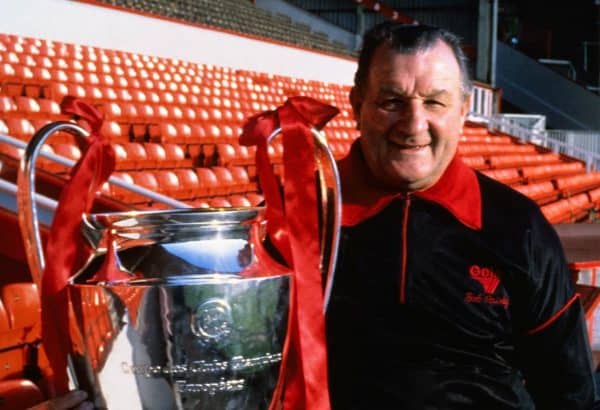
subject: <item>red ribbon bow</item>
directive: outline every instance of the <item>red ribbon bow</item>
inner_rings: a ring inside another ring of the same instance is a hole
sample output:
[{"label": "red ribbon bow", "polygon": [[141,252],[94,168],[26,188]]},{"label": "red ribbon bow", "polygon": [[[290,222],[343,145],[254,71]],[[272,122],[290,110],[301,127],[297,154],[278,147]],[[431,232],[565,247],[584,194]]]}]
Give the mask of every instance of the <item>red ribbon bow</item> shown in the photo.
[{"label": "red ribbon bow", "polygon": [[43,273],[41,297],[42,309],[42,339],[53,373],[54,394],[64,394],[68,389],[68,384],[66,370],[69,351],[71,343],[69,301],[67,286],[68,280],[85,262],[89,255],[88,248],[80,231],[83,214],[90,211],[96,193],[108,179],[115,166],[115,155],[109,143],[99,132],[103,121],[102,114],[86,102],[66,96],[61,105],[62,113],[74,115],[85,121],[83,125],[90,130],[90,135],[86,140],[88,144],[82,157],[71,171],[69,180],[63,188],[52,224],[46,247],[47,262]]},{"label": "red ribbon bow", "polygon": [[[240,140],[241,145],[256,145],[257,174],[265,197],[267,225],[270,239],[293,270],[288,331],[278,395],[283,393],[283,405],[286,410],[308,409],[315,410],[326,410],[330,408],[329,400],[322,277],[320,266],[320,241],[315,169],[314,140],[310,127],[321,128],[340,111],[336,108],[307,97],[293,97],[275,111],[268,111],[251,117],[245,125]],[[283,190],[285,200],[281,199],[280,189],[268,158],[267,139],[279,127],[281,127],[284,148],[283,159],[285,178]],[[285,391],[281,393],[282,382],[285,386]]]}]

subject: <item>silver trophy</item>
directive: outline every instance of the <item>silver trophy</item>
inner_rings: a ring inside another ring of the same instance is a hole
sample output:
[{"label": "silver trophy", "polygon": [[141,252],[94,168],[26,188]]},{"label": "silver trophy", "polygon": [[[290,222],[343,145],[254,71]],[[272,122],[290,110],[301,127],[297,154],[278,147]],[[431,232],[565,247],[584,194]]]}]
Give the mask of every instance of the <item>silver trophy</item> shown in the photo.
[{"label": "silver trophy", "polygon": [[[279,375],[288,318],[290,272],[273,260],[265,246],[266,231],[262,207],[229,209],[182,209],[162,211],[124,212],[83,215],[82,233],[94,250],[86,265],[72,277],[68,286],[77,330],[72,340],[69,369],[71,378],[76,387],[86,390],[98,409],[266,409],[270,406]],[[32,276],[39,284],[44,266],[34,195],[34,163],[44,141],[54,132],[67,131],[79,137],[86,137],[88,132],[73,123],[59,122],[47,125],[36,133],[27,148],[21,163],[18,200],[21,228],[24,234]],[[320,187],[322,231],[322,272],[326,278],[325,297],[329,294],[335,265],[341,206],[339,180],[334,160],[320,132],[313,130]],[[109,255],[128,279],[90,284],[90,280],[101,269]]]}]

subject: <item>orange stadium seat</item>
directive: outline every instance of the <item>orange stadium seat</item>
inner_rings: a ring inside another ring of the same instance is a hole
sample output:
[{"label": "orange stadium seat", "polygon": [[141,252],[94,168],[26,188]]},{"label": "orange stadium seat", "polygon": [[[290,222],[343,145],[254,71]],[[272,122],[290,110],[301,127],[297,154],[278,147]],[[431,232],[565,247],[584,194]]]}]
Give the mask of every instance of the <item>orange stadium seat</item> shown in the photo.
[{"label": "orange stadium seat", "polygon": [[40,322],[40,317],[41,311],[39,295],[36,285],[32,283],[14,283],[5,285],[0,289],[1,296],[9,321],[11,329],[30,329]]},{"label": "orange stadium seat", "polygon": [[199,182],[198,192],[198,196],[204,197],[217,195],[219,191],[220,187],[220,182],[215,174],[212,169],[206,168],[196,168],[196,172],[198,176]]},{"label": "orange stadium seat", "polygon": [[154,171],[154,175],[158,184],[158,191],[164,195],[173,197],[178,198],[182,198],[185,191],[181,185],[178,177],[176,173],[172,171],[168,170],[160,170],[158,171]]},{"label": "orange stadium seat", "polygon": [[462,161],[468,166],[474,169],[480,170],[485,169],[488,167],[487,162],[484,156],[480,155],[476,156],[464,156],[462,157]]},{"label": "orange stadium seat", "polygon": [[198,174],[191,169],[187,168],[188,169],[178,169],[174,171],[178,178],[180,183],[180,189],[179,193],[181,198],[192,198],[197,196],[200,185]]},{"label": "orange stadium seat", "polygon": [[514,189],[529,197],[531,199],[541,204],[553,201],[558,198],[559,192],[551,181],[543,181],[545,182],[530,183],[532,184],[514,186],[513,189]]},{"label": "orange stadium seat", "polygon": [[39,387],[29,380],[20,378],[18,379],[0,381],[0,407],[6,409],[27,409],[36,405],[43,401],[45,398]]},{"label": "orange stadium seat", "polygon": [[166,153],[165,149],[162,144],[158,143],[144,143],[143,146],[147,154],[146,161],[138,166],[140,168],[165,168],[166,157]]},{"label": "orange stadium seat", "polygon": [[234,179],[234,177],[229,169],[224,167],[220,167],[212,167],[212,170],[217,178],[218,182],[218,187],[215,195],[228,195],[233,192],[236,186],[236,182]]},{"label": "orange stadium seat", "polygon": [[6,118],[5,121],[6,125],[8,128],[8,134],[13,137],[24,141],[28,141],[33,135],[35,131],[34,127],[29,120],[22,118]]},{"label": "orange stadium seat", "polygon": [[[159,192],[159,185],[156,177],[152,171],[136,171],[129,173],[133,179],[134,184],[138,186],[155,192]],[[131,202],[148,202],[151,200],[146,197],[142,195],[134,194],[130,199]]]},{"label": "orange stadium seat", "polygon": [[550,223],[554,224],[564,222],[572,218],[572,213],[571,208],[567,199],[561,199],[559,200],[545,205],[541,208],[543,213]]},{"label": "orange stadium seat", "polygon": [[191,160],[187,159],[186,158],[184,149],[178,144],[166,143],[162,145],[165,151],[165,158],[164,167],[168,168],[187,167],[191,166]]},{"label": "orange stadium seat", "polygon": [[510,185],[520,182],[521,178],[518,168],[503,168],[505,169],[483,170],[481,172],[489,177],[494,179],[505,184]]},{"label": "orange stadium seat", "polygon": [[227,198],[221,197],[215,197],[217,198],[212,198],[208,200],[210,207],[215,208],[230,208],[232,205]]},{"label": "orange stadium seat", "polygon": [[595,188],[600,184],[600,172],[595,172],[591,173],[564,177],[559,177],[555,179],[557,189],[560,190],[563,195],[568,196],[588,189]]},{"label": "orange stadium seat", "polygon": [[250,207],[253,205],[252,204],[248,198],[244,195],[238,194],[234,194],[229,197],[228,200],[232,207]]},{"label": "orange stadium seat", "polygon": [[575,161],[575,162],[552,164],[529,166],[521,167],[521,174],[526,181],[532,181],[542,179],[550,178],[554,176],[562,176],[572,174],[576,174],[585,173],[585,165],[581,162]]},{"label": "orange stadium seat", "polygon": [[490,156],[489,163],[491,168],[506,168],[530,165],[548,164],[560,162],[560,156],[555,153],[545,153],[543,154],[527,154],[507,155],[499,154]]}]

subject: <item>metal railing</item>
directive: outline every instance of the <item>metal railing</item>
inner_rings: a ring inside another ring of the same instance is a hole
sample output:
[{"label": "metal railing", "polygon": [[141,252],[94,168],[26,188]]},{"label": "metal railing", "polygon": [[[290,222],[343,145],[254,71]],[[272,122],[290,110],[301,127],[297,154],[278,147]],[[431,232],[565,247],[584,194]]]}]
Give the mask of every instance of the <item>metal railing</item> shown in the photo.
[{"label": "metal railing", "polygon": [[554,152],[567,155],[581,160],[585,162],[587,172],[600,169],[600,132],[573,131],[559,130],[548,130],[532,128],[527,128],[515,120],[508,117],[503,114],[497,114],[490,117],[481,116],[475,113],[470,113],[468,119],[474,121],[486,124],[489,130],[502,132],[516,137],[523,142],[527,142],[542,146],[551,150]]},{"label": "metal railing", "polygon": [[[146,188],[135,185],[117,177],[111,176],[108,181],[109,183],[122,188],[126,190],[143,196],[150,201],[160,203],[175,208],[191,208],[191,205],[171,198]],[[75,163],[73,160],[48,152],[41,150],[40,155],[49,160],[64,166],[72,167]],[[5,143],[19,149],[25,149],[27,143],[4,134],[0,134],[0,143]],[[53,211],[56,207],[57,203],[53,200],[38,194],[36,200],[40,206]],[[16,194],[16,185],[9,182],[0,180],[0,190],[10,194]]]}]

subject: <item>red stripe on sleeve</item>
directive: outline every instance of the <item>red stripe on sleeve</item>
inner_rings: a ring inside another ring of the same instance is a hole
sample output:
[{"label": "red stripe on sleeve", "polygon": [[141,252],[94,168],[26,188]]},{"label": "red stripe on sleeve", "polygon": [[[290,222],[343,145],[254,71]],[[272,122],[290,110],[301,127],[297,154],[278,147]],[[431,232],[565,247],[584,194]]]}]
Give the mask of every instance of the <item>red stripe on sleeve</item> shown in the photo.
[{"label": "red stripe on sleeve", "polygon": [[563,307],[545,322],[538,326],[530,330],[525,334],[530,335],[537,333],[547,327],[551,324],[557,319],[580,297],[580,293],[576,293]]}]

